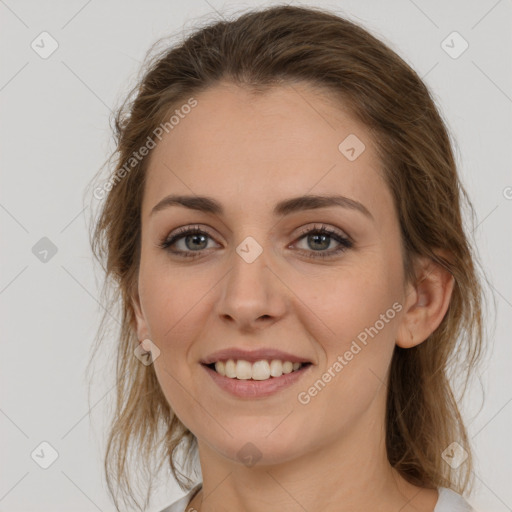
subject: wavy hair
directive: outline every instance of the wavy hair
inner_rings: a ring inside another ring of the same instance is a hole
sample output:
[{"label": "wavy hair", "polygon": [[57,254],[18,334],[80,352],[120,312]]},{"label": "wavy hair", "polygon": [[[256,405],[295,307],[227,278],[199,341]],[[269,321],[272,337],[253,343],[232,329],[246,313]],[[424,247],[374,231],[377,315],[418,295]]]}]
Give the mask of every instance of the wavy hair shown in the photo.
[{"label": "wavy hair", "polygon": [[[415,282],[414,258],[426,255],[452,273],[455,283],[449,307],[439,327],[422,343],[408,350],[395,346],[390,367],[385,425],[387,456],[390,464],[410,483],[431,489],[443,485],[461,493],[467,490],[473,466],[471,448],[458,405],[483,353],[483,290],[476,266],[478,261],[469,242],[470,228],[464,225],[462,206],[466,206],[474,224],[474,209],[458,176],[450,135],[429,91],[415,71],[391,48],[356,23],[320,8],[281,5],[243,13],[234,19],[210,21],[169,47],[149,51],[137,82],[115,114],[115,149],[108,161],[109,185],[94,189],[101,206],[90,233],[91,248],[105,275],[101,296],[106,309],[96,336],[97,346],[107,339],[115,339],[113,351],[116,397],[109,427],[104,466],[109,491],[119,511],[118,497],[139,507],[132,481],[133,468],[149,482],[144,507],[149,503],[153,477],[166,463],[183,491],[193,486],[192,471],[197,470],[197,440],[174,413],[161,390],[152,365],[142,365],[133,353],[138,344],[131,298],[137,284],[141,234],[141,208],[148,157],[134,160],[133,155],[153,137],[156,128],[167,121],[171,112],[193,96],[226,80],[259,94],[280,84],[306,83],[314,86],[319,94],[332,97],[370,130],[389,189],[392,193],[401,230],[404,271],[408,281]],[[455,440],[468,452],[467,461],[455,470],[442,459],[442,452]],[[107,329],[114,311],[120,313],[116,335]],[[455,396],[451,380],[462,376],[461,396]]]}]

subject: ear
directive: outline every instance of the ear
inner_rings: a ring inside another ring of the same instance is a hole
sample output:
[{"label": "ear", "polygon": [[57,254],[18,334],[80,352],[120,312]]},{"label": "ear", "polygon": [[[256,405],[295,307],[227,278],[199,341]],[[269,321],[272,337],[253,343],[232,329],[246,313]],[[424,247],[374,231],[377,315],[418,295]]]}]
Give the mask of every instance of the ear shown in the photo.
[{"label": "ear", "polygon": [[139,341],[146,340],[144,339],[150,338],[149,331],[143,310],[140,299],[139,293],[137,287],[131,294],[131,302],[135,315],[135,320],[136,324],[134,327],[136,330]]},{"label": "ear", "polygon": [[[454,285],[454,279],[452,274],[442,266],[428,257],[422,257],[417,260],[416,283],[411,283],[407,285],[404,313],[399,328],[396,341],[397,345],[403,348],[409,348],[418,345],[427,339],[441,323],[449,306]],[[438,253],[446,257],[443,251]]]}]

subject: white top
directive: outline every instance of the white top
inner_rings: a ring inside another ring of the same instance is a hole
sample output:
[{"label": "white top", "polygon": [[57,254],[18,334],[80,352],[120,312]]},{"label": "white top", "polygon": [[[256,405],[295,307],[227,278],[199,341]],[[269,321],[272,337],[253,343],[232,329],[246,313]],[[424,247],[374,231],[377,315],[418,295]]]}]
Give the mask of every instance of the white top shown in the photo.
[{"label": "white top", "polygon": [[[439,497],[433,512],[476,512],[463,497],[451,489],[443,487],[438,487]],[[183,497],[161,511],[162,512],[194,512],[193,510],[187,511],[187,506],[194,496],[200,489],[202,485],[202,481],[195,486]]]}]

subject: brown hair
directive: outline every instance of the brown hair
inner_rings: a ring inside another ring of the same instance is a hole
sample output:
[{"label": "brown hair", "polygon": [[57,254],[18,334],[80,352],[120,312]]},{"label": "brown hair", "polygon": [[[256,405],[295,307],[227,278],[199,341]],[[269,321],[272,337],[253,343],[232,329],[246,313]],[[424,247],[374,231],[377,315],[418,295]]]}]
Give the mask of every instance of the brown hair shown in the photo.
[{"label": "brown hair", "polygon": [[[189,490],[193,484],[189,471],[197,454],[197,439],[176,417],[162,393],[152,365],[143,365],[132,355],[138,343],[130,294],[136,289],[141,235],[141,207],[148,156],[126,168],[126,164],[175,108],[194,95],[226,80],[258,93],[278,84],[300,82],[309,84],[334,97],[371,131],[395,204],[401,229],[406,278],[414,283],[414,257],[428,256],[450,271],[456,281],[449,308],[439,327],[422,343],[412,349],[395,348],[390,368],[386,420],[386,445],[389,462],[407,481],[423,487],[447,486],[461,493],[467,488],[472,470],[471,446],[457,405],[483,351],[482,306],[484,297],[461,215],[462,198],[475,219],[473,207],[458,177],[448,131],[427,88],[412,68],[386,45],[353,22],[318,8],[280,6],[244,13],[232,21],[214,21],[199,29],[180,42],[148,59],[144,74],[115,115],[116,147],[110,181],[91,239],[92,249],[107,275],[103,290],[107,309],[98,332],[98,341],[105,337],[104,329],[113,307],[118,305],[121,315],[116,355],[116,405],[111,423],[105,457],[105,469],[109,491],[118,505],[114,489],[137,504],[130,481],[129,451],[133,448],[137,467],[145,470],[149,482],[145,507],[151,492],[151,478],[167,460],[182,490]],[[445,463],[440,454],[455,440],[469,453],[466,462],[456,470]],[[449,379],[465,375],[460,397],[454,396]],[[442,249],[449,257],[442,258],[435,249]],[[184,474],[178,467],[182,458],[186,469]]]}]

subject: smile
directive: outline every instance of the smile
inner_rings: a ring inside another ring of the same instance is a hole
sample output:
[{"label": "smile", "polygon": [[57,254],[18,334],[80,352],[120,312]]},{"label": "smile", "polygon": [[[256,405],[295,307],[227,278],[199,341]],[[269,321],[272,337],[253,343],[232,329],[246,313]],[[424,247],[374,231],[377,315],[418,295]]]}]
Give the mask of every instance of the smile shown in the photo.
[{"label": "smile", "polygon": [[250,379],[262,381],[271,378],[279,377],[284,374],[288,374],[298,370],[304,365],[310,363],[304,363],[276,360],[259,360],[252,363],[246,360],[241,359],[237,360],[230,359],[226,361],[220,361],[207,365],[221,375],[233,379],[246,380]]},{"label": "smile", "polygon": [[224,390],[233,395],[242,398],[250,398],[267,397],[295,383],[308,371],[312,364],[277,360],[260,360],[252,363],[245,360],[230,360],[202,365],[216,384]]}]

